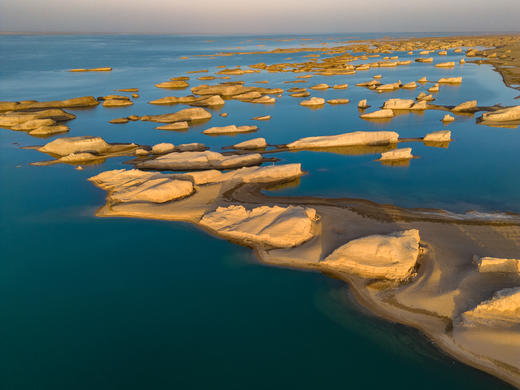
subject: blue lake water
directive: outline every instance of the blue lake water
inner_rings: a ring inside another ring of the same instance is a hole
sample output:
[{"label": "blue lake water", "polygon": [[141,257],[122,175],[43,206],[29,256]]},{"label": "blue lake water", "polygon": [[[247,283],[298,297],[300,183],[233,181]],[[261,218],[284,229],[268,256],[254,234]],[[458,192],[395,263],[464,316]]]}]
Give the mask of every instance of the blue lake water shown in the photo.
[{"label": "blue lake water", "polygon": [[[227,388],[363,388],[428,389],[510,389],[505,383],[453,360],[440,352],[417,331],[376,318],[357,306],[344,283],[315,274],[259,265],[249,250],[210,236],[187,224],[127,219],[100,219],[93,216],[106,195],[85,179],[107,169],[128,168],[121,157],[78,171],[67,165],[36,167],[28,164],[49,157],[20,147],[48,142],[17,132],[0,129],[0,314],[0,385],[4,389]],[[426,75],[433,80],[446,76],[464,76],[461,87],[442,86],[436,97],[439,104],[454,104],[477,98],[479,105],[514,104],[518,92],[503,86],[500,76],[488,67],[469,64],[446,71],[424,64],[372,70],[349,76],[315,76],[306,84],[283,84],[296,74],[264,72],[230,78],[250,83],[269,79],[269,87],[309,86],[323,82],[331,84],[349,83],[348,90],[313,91],[312,96],[351,98],[351,104],[312,110],[298,106],[299,100],[285,95],[275,104],[266,106],[230,101],[218,112],[229,112],[227,119],[214,114],[213,120],[184,132],[157,131],[151,122],[133,122],[123,125],[109,125],[108,120],[121,116],[173,112],[185,106],[152,106],[146,102],[164,96],[183,96],[190,92],[155,89],[154,84],[193,70],[208,69],[211,75],[219,64],[229,66],[304,60],[306,53],[264,54],[210,58],[192,56],[226,51],[267,50],[279,47],[314,46],[325,40],[330,45],[360,36],[310,36],[314,41],[276,41],[277,37],[241,36],[17,35],[0,37],[0,100],[61,99],[85,95],[104,96],[119,88],[139,87],[141,96],[131,108],[72,110],[77,116],[67,136],[98,135],[110,142],[135,142],[140,144],[202,142],[215,149],[257,136],[265,137],[272,144],[286,143],[301,137],[373,129],[394,129],[403,137],[418,137],[435,130],[451,129],[454,140],[448,148],[431,148],[419,143],[408,144],[419,157],[405,167],[386,167],[375,161],[378,155],[346,155],[318,152],[289,152],[276,155],[283,162],[300,162],[308,173],[297,186],[272,194],[358,197],[410,207],[441,207],[451,210],[520,211],[520,184],[517,179],[519,131],[476,125],[473,117],[457,117],[457,121],[445,127],[440,121],[445,112],[435,111],[399,116],[384,124],[360,120],[356,104],[363,97],[375,108],[391,97],[415,97],[423,88],[380,94],[354,86],[381,72],[384,82],[412,81]],[[200,132],[209,126],[255,124],[252,116],[271,114],[272,120],[259,123],[259,133],[227,137],[207,137]],[[104,73],[69,73],[69,68],[111,66],[115,70]],[[193,73],[191,86],[215,81],[198,81]],[[462,57],[451,54],[442,61],[457,60]]]}]

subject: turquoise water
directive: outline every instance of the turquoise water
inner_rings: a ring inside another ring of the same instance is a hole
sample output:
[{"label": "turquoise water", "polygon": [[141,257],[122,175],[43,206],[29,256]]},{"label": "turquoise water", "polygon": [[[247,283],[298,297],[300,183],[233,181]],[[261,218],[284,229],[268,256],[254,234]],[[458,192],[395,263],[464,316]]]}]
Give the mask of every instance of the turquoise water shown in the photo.
[{"label": "turquoise water", "polygon": [[[250,250],[209,236],[187,224],[113,218],[94,218],[95,209],[103,204],[105,194],[85,180],[106,169],[125,168],[123,157],[78,172],[65,164],[39,168],[28,164],[48,157],[38,152],[18,148],[43,142],[24,133],[1,130],[0,135],[0,230],[0,338],[0,385],[6,389],[256,388],[359,388],[432,389],[509,389],[509,385],[447,357],[415,330],[378,319],[357,306],[344,283],[313,273],[269,267],[257,263]],[[141,96],[131,108],[75,110],[78,118],[70,123],[70,135],[99,135],[112,142],[158,143],[204,142],[214,150],[254,136],[206,137],[199,132],[207,127],[229,124],[249,124],[251,116],[272,114],[273,120],[260,123],[259,136],[265,136],[270,143],[284,143],[303,136],[376,128],[396,129],[402,136],[411,137],[442,129],[441,112],[402,116],[383,126],[358,119],[355,104],[310,110],[297,106],[298,99],[283,97],[272,107],[230,101],[220,110],[230,113],[182,133],[153,130],[152,123],[132,122],[125,125],[109,125],[108,120],[119,116],[172,112],[183,106],[159,107],[148,105],[147,100],[188,92],[154,89],[153,84],[198,68],[213,71],[216,65],[245,65],[260,62],[283,62],[288,55],[256,55],[179,60],[180,56],[216,52],[241,45],[246,50],[266,50],[277,47],[291,47],[300,42],[268,42],[262,37],[97,36],[0,36],[0,100],[57,99],[86,95],[103,96],[118,88],[139,87]],[[374,161],[375,155],[353,156],[311,152],[284,153],[277,156],[284,162],[300,161],[309,173],[298,187],[274,193],[360,197],[408,206],[443,207],[458,211],[474,209],[519,211],[520,187],[516,178],[518,130],[477,126],[471,117],[449,125],[455,140],[447,150],[410,144],[421,158],[412,160],[409,167],[385,167]],[[499,76],[486,67],[469,64],[444,71],[425,65],[361,72],[353,76],[328,78],[315,76],[308,84],[349,82],[347,91],[313,92],[313,96],[348,97],[353,103],[366,96],[374,107],[389,97],[415,96],[420,90],[379,95],[353,85],[381,72],[385,81],[412,81],[422,76],[463,75],[464,81],[461,87],[442,87],[437,101],[447,105],[477,97],[479,104],[513,104],[517,92],[503,87]],[[291,87],[283,82],[293,75],[261,73],[234,77],[245,82],[268,79],[270,87]],[[76,74],[65,71],[71,67],[113,66],[113,72]],[[290,54],[295,61],[307,53]]]}]

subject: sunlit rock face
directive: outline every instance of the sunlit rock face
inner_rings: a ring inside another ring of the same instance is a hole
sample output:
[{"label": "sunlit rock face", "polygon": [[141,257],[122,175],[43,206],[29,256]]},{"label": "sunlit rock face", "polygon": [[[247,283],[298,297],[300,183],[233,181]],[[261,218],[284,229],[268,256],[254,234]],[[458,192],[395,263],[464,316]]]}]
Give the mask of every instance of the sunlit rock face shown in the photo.
[{"label": "sunlit rock face", "polygon": [[412,152],[412,148],[399,148],[401,149],[390,150],[392,151],[383,152],[379,160],[382,161],[403,160],[408,160],[414,157],[413,156],[411,152]]},{"label": "sunlit rock face", "polygon": [[156,115],[150,116],[150,121],[162,123],[170,123],[182,121],[196,121],[210,119],[212,116],[212,114],[204,109],[199,107],[194,107],[181,110],[175,113]]},{"label": "sunlit rock face", "polygon": [[437,131],[429,133],[423,138],[424,141],[433,142],[447,142],[451,141],[451,131],[449,130],[439,130],[441,131]]},{"label": "sunlit rock face", "polygon": [[233,144],[233,148],[238,149],[246,149],[244,150],[251,149],[261,149],[266,147],[267,145],[265,138],[257,138],[253,139],[241,142],[234,145]]},{"label": "sunlit rock face", "polygon": [[404,231],[395,233],[388,235],[373,235],[353,240],[338,248],[327,257],[322,263],[325,267],[339,271],[356,274],[366,278],[382,278],[394,280],[402,280],[411,276],[415,267],[419,253],[419,246],[420,238],[418,229],[411,229]]},{"label": "sunlit rock face", "polygon": [[190,195],[194,191],[192,181],[173,179],[167,175],[155,172],[146,172],[138,170],[113,170],[101,173],[89,179],[101,188],[106,189],[109,193],[107,200],[114,202],[142,202],[163,203]]},{"label": "sunlit rock face", "polygon": [[477,266],[479,272],[485,272],[483,273],[491,272],[514,273],[520,273],[520,259],[499,258],[491,257],[482,257],[474,256],[474,262]]},{"label": "sunlit rock face", "polygon": [[415,102],[413,101],[415,100],[407,99],[400,99],[396,98],[394,99],[390,99],[385,102],[383,108],[386,109],[395,109],[399,110],[402,109],[407,110],[405,109],[410,109]]},{"label": "sunlit rock face", "polygon": [[210,151],[203,151],[201,152],[175,152],[160,156],[154,159],[140,162],[135,165],[139,168],[154,169],[181,170],[186,170],[223,169],[227,169],[260,164],[263,158],[260,154],[237,155],[225,156],[219,153]]},{"label": "sunlit rock face", "polygon": [[331,147],[352,146],[367,145],[384,145],[397,143],[399,137],[398,133],[390,131],[359,131],[357,132],[353,132],[329,136],[320,136],[303,138],[288,144],[287,147],[290,149],[322,148]]},{"label": "sunlit rock face", "polygon": [[370,113],[362,114],[360,117],[363,119],[383,119],[390,118],[394,117],[394,112],[390,109],[381,109],[383,110],[378,110]]},{"label": "sunlit rock face", "polygon": [[509,108],[502,109],[490,112],[485,113],[481,116],[484,120],[494,122],[503,122],[520,120],[520,105]]},{"label": "sunlit rock face", "polygon": [[482,302],[474,308],[463,313],[462,318],[463,325],[468,326],[487,326],[491,327],[504,326],[511,326],[520,325],[520,287],[503,289],[499,291],[490,299]]},{"label": "sunlit rock face", "polygon": [[110,149],[110,145],[104,141],[101,137],[89,136],[82,136],[78,137],[69,137],[59,138],[48,143],[39,149],[39,151],[56,155],[63,156],[73,153],[84,152],[93,152],[100,153],[108,151]]},{"label": "sunlit rock face", "polygon": [[299,245],[313,237],[313,226],[316,216],[316,211],[311,208],[290,206],[286,207],[272,206],[260,206],[248,211],[242,206],[219,207],[216,211],[208,213],[201,219],[200,224],[205,227],[215,231],[218,235],[243,242],[282,248],[293,247]]}]

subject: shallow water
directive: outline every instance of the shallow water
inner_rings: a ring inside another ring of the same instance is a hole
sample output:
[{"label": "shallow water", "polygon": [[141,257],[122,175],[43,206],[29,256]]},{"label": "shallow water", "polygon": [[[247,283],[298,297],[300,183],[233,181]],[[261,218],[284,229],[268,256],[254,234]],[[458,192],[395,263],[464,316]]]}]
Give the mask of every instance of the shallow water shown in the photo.
[{"label": "shallow water", "polygon": [[[490,376],[456,362],[441,353],[416,331],[372,317],[353,303],[344,284],[318,274],[269,267],[258,264],[249,250],[212,237],[186,224],[126,219],[95,219],[95,209],[103,204],[105,194],[85,180],[103,170],[128,167],[120,157],[78,172],[66,164],[35,168],[28,163],[47,159],[47,155],[18,147],[48,143],[23,133],[0,129],[0,195],[1,221],[0,302],[2,346],[0,350],[0,381],[6,389],[121,388],[293,387],[410,388],[485,389],[511,388]],[[118,88],[139,87],[141,97],[129,108],[73,110],[78,119],[69,122],[70,135],[99,135],[111,142],[135,142],[140,144],[202,142],[215,149],[261,135],[273,144],[286,143],[299,137],[378,128],[397,130],[402,137],[416,137],[445,128],[440,121],[445,112],[436,111],[400,116],[383,125],[360,120],[355,104],[366,96],[374,108],[390,97],[415,97],[422,88],[378,95],[354,84],[382,72],[384,82],[463,75],[461,87],[441,87],[436,103],[453,104],[476,98],[480,105],[512,104],[518,92],[504,87],[499,76],[488,67],[469,64],[448,71],[423,64],[359,72],[354,76],[314,77],[302,87],[324,82],[330,84],[349,83],[349,90],[313,91],[313,96],[350,98],[351,104],[312,110],[298,106],[299,99],[285,96],[268,106],[229,101],[220,111],[229,113],[228,119],[219,116],[186,132],[157,131],[149,121],[115,125],[106,122],[120,116],[173,112],[185,106],[158,107],[147,104],[148,100],[190,92],[158,89],[152,85],[192,70],[267,62],[302,61],[305,53],[252,55],[210,58],[191,56],[213,53],[240,46],[245,50],[266,50],[304,43],[311,47],[316,41],[338,37],[314,37],[314,41],[277,42],[260,37],[98,36],[53,36],[21,35],[0,37],[0,100],[59,99],[86,95],[103,96]],[[407,167],[386,167],[374,161],[377,155],[346,155],[318,152],[295,152],[276,155],[284,162],[301,162],[308,173],[298,186],[272,194],[350,196],[414,207],[443,207],[454,211],[481,210],[520,211],[520,185],[516,178],[518,130],[478,126],[471,116],[449,125],[455,139],[447,149],[427,147],[419,143],[408,144],[419,157]],[[273,120],[259,123],[259,133],[236,136],[208,137],[200,132],[209,126],[253,124],[250,118],[271,113]],[[296,78],[292,73],[263,73],[231,77],[231,80],[269,80],[269,87],[291,88],[282,81]],[[115,69],[106,73],[68,73],[69,68],[111,66]],[[190,86],[218,81],[197,81],[194,73]],[[459,59],[452,55],[442,61]]]}]

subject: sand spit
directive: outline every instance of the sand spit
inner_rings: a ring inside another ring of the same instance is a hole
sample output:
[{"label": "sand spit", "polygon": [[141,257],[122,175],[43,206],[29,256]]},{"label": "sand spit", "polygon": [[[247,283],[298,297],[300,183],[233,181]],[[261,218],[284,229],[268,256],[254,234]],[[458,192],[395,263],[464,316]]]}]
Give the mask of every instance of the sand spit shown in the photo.
[{"label": "sand spit", "polygon": [[[520,370],[510,355],[487,357],[481,354],[481,342],[465,336],[470,332],[484,331],[494,336],[485,338],[487,348],[500,351],[502,331],[512,331],[508,319],[520,307],[514,294],[508,292],[520,282],[518,275],[479,271],[473,260],[474,253],[491,254],[508,259],[518,255],[520,231],[520,217],[515,215],[493,219],[476,215],[459,215],[436,210],[414,210],[381,205],[361,200],[265,196],[260,189],[295,178],[302,174],[300,168],[281,165],[241,169],[224,173],[217,171],[205,171],[186,174],[169,175],[170,180],[188,180],[195,185],[193,193],[180,199],[160,203],[110,195],[122,189],[125,185],[109,187],[92,179],[99,186],[108,188],[107,204],[98,211],[98,216],[121,216],[190,221],[218,236],[252,247],[263,262],[276,265],[319,270],[350,282],[361,302],[380,315],[421,329],[444,349],[459,359],[514,383],[520,383]],[[248,181],[244,177],[255,172],[255,179]],[[491,298],[497,300],[497,304],[486,303]],[[129,194],[140,193],[139,188]],[[471,326],[466,319],[472,317]]]}]

